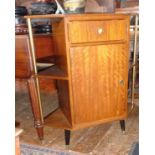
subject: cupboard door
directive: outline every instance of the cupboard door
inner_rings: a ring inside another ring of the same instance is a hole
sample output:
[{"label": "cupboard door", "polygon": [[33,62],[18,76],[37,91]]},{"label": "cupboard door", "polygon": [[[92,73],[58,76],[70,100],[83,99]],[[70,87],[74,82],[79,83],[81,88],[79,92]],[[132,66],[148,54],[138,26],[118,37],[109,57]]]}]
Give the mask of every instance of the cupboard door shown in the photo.
[{"label": "cupboard door", "polygon": [[70,49],[71,69],[72,81],[73,101],[73,105],[74,123],[77,124],[93,122],[98,121],[108,120],[113,120],[120,117],[125,117],[127,110],[127,91],[128,69],[128,52],[126,44],[114,44],[112,45],[99,45],[93,46],[73,47]]}]

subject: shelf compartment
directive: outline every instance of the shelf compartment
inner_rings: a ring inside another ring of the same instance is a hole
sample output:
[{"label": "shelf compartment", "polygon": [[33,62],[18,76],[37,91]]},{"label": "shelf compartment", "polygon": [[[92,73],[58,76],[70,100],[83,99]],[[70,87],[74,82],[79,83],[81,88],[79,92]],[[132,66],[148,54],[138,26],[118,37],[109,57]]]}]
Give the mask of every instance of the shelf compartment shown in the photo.
[{"label": "shelf compartment", "polygon": [[37,63],[37,71],[39,72],[47,69],[53,66],[55,64],[51,63]]},{"label": "shelf compartment", "polygon": [[55,61],[57,58],[57,56],[53,55],[52,56],[48,56],[40,58],[37,58],[36,62],[37,60],[37,63],[55,63]]},{"label": "shelf compartment", "polygon": [[54,65],[51,67],[38,72],[38,77],[43,78],[41,77],[45,78],[56,79],[64,80],[68,80],[67,74],[57,66],[55,65]]},{"label": "shelf compartment", "polygon": [[58,109],[51,113],[51,114],[44,118],[44,122],[45,126],[47,126],[55,128],[69,129],[69,130],[71,129],[71,125],[68,121],[63,113],[59,107]]}]

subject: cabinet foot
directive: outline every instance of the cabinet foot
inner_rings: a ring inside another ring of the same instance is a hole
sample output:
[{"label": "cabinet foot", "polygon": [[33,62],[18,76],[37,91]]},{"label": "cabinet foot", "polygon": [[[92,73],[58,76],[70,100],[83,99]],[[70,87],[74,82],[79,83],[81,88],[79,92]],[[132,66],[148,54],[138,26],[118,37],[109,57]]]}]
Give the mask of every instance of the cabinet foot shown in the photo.
[{"label": "cabinet foot", "polygon": [[125,120],[120,120],[120,126],[122,131],[125,132]]},{"label": "cabinet foot", "polygon": [[70,139],[71,131],[69,130],[64,130],[65,136],[65,144],[68,145],[70,144]]},{"label": "cabinet foot", "polygon": [[36,128],[37,134],[40,140],[42,141],[44,138],[43,127],[39,127],[41,128]]}]

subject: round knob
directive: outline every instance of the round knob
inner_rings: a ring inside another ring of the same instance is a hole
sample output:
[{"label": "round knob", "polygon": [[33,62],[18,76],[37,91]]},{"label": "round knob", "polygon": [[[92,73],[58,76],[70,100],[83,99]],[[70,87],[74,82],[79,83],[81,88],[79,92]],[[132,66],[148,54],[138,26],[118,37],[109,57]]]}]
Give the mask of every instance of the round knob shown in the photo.
[{"label": "round knob", "polygon": [[124,80],[120,80],[119,83],[122,85],[124,85]]},{"label": "round knob", "polygon": [[99,33],[97,34],[102,34],[103,32],[103,28],[98,28],[97,32]]}]

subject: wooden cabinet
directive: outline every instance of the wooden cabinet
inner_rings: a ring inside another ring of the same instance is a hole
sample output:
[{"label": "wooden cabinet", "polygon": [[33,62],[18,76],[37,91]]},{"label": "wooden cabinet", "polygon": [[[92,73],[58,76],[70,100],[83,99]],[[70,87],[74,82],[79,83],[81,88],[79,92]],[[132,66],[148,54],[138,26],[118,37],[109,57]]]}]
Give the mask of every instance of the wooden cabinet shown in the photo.
[{"label": "wooden cabinet", "polygon": [[[129,16],[118,14],[86,14],[80,15],[49,15],[27,16],[28,21],[34,18],[52,18],[53,38],[55,49],[55,65],[49,69],[37,74],[40,77],[55,79],[57,83],[58,94],[59,98],[59,108],[49,116],[44,119],[45,123],[44,124],[49,126],[66,129],[66,131],[78,129],[114,120],[124,120],[127,115],[127,94],[128,72],[129,41]],[[121,127],[123,126],[121,121]],[[68,135],[67,131],[65,135]]]}]

